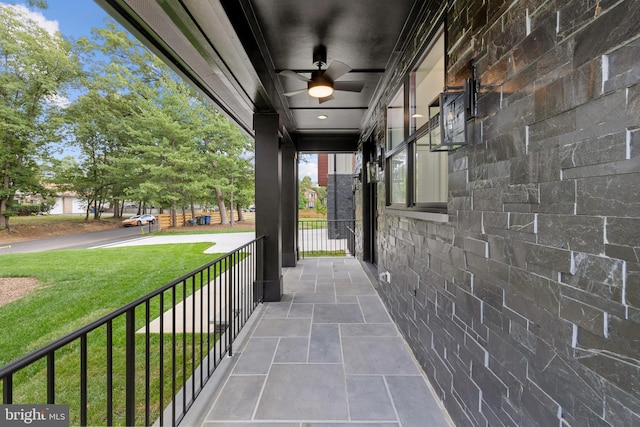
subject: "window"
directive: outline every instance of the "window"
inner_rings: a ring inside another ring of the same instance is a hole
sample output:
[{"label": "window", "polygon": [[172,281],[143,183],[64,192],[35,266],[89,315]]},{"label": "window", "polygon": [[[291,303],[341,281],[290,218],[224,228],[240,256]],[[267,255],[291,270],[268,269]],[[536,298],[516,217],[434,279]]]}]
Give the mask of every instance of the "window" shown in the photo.
[{"label": "window", "polygon": [[445,42],[444,31],[440,28],[425,53],[408,74],[400,88],[387,107],[387,169],[388,173],[387,188],[387,204],[395,208],[440,212],[445,212],[448,195],[448,157],[446,152],[430,152],[429,147],[428,131],[429,127],[429,105],[443,90],[445,83]]},{"label": "window", "polygon": [[399,92],[396,94],[387,108],[387,149],[390,150],[402,143],[404,139],[404,91],[402,87]]}]

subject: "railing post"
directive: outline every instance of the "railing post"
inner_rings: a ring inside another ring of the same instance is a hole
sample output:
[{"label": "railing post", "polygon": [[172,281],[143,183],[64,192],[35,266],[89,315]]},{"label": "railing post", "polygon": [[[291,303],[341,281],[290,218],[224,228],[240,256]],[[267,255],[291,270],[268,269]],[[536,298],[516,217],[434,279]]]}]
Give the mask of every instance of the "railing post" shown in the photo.
[{"label": "railing post", "polygon": [[47,404],[55,404],[55,359],[54,357],[55,353],[56,352],[52,351],[47,354]]},{"label": "railing post", "polygon": [[3,378],[3,404],[11,404],[13,403],[12,399],[13,385],[13,378],[12,374],[9,374]]},{"label": "railing post", "polygon": [[125,424],[129,426],[135,425],[135,308],[131,308],[126,313],[126,380],[125,391],[126,395],[125,412]]},{"label": "railing post", "polygon": [[234,326],[233,325],[233,300],[234,302],[233,293],[233,277],[234,279],[233,270],[233,255],[231,255],[226,259],[228,260],[227,267],[228,275],[227,284],[228,282],[227,291],[227,308],[228,322],[227,333],[229,341],[229,352],[228,350],[229,358],[233,356],[232,346]]}]

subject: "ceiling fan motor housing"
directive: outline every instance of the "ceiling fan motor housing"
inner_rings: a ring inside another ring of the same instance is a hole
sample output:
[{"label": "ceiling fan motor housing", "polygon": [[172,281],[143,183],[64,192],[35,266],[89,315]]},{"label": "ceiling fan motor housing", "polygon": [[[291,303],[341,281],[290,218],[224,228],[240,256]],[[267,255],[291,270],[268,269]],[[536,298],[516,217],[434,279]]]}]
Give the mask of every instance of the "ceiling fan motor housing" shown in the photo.
[{"label": "ceiling fan motor housing", "polygon": [[313,63],[320,68],[323,65],[327,63],[327,51],[325,46],[323,45],[319,45],[315,47],[314,46],[313,55]]}]

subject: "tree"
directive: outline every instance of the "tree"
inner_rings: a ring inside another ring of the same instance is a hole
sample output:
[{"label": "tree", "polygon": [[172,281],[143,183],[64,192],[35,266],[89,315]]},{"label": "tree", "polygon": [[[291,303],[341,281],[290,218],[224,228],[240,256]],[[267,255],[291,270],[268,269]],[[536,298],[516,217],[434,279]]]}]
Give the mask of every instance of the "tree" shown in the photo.
[{"label": "tree", "polygon": [[67,112],[72,126],[75,146],[81,151],[79,166],[84,173],[72,175],[79,179],[80,186],[86,191],[84,177],[92,177],[93,185],[85,196],[96,205],[107,198],[137,200],[143,205],[171,207],[173,226],[177,225],[177,210],[184,212],[189,206],[194,215],[196,203],[205,204],[216,203],[220,206],[223,222],[227,222],[224,201],[232,194],[236,198],[240,187],[247,191],[245,159],[250,159],[251,144],[250,139],[177,76],[154,55],[112,22],[108,22],[105,28],[93,29],[91,40],[84,38],[77,41],[78,51],[85,56],[87,72],[83,80],[86,91]]},{"label": "tree", "polygon": [[78,77],[80,70],[79,63],[70,46],[59,33],[50,34],[16,7],[0,4],[0,202],[0,226],[9,229],[9,218],[11,214],[11,207],[17,191],[24,193],[44,193],[38,164],[49,154],[49,144],[60,141],[62,137],[62,121],[59,107],[55,105],[55,101],[64,98],[65,88]]}]

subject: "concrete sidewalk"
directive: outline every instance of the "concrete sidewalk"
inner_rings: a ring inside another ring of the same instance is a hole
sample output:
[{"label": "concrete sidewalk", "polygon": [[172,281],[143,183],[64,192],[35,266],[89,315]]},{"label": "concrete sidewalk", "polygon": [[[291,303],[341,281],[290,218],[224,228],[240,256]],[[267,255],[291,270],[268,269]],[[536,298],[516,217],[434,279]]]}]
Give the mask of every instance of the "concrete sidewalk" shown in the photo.
[{"label": "concrete sidewalk", "polygon": [[110,247],[136,246],[165,244],[209,242],[213,245],[204,252],[207,253],[227,253],[232,251],[255,239],[255,232],[240,232],[238,233],[194,234],[155,236],[155,235],[113,244],[96,246],[101,248]]}]

